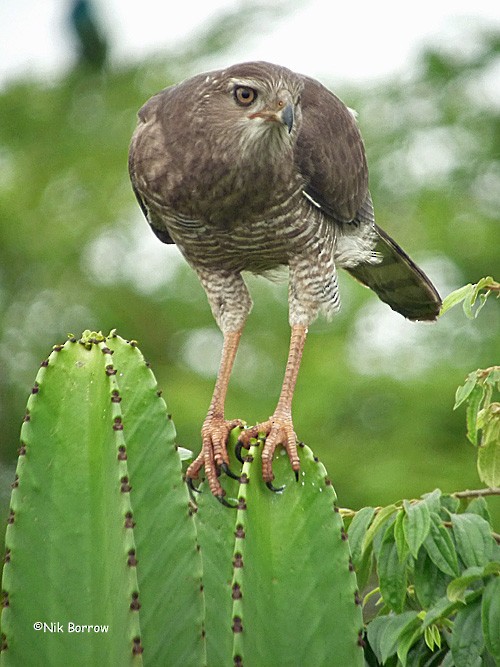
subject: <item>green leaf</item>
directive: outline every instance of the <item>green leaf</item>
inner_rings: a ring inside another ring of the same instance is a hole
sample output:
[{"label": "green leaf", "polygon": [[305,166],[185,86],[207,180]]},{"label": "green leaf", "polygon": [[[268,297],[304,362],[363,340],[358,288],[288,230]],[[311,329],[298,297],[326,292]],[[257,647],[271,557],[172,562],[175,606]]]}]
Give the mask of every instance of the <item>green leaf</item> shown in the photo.
[{"label": "green leaf", "polygon": [[423,622],[423,628],[426,628],[433,624],[438,622],[441,619],[450,617],[455,611],[457,609],[463,607],[463,602],[459,600],[450,601],[447,596],[443,596],[429,609],[425,615]]},{"label": "green leaf", "polygon": [[434,512],[439,515],[441,509],[442,505],[441,506],[442,493],[440,489],[435,489],[431,492],[422,495],[423,500],[430,512]]},{"label": "green leaf", "polygon": [[491,516],[489,510],[488,505],[485,498],[481,496],[474,498],[469,502],[467,506],[466,513],[475,514],[480,516],[491,525]]},{"label": "green leaf", "polygon": [[[418,644],[423,632],[422,627],[422,622],[418,616],[414,621],[405,628],[400,635],[398,640],[397,655],[401,663],[402,667],[406,667],[408,653]],[[411,666],[416,664],[411,657]]]},{"label": "green leaf", "polygon": [[368,624],[367,634],[370,645],[375,653],[380,662],[385,663],[387,659],[396,653],[400,637],[409,627],[414,627],[416,618],[418,627],[421,624],[417,617],[418,613],[415,611],[408,611],[401,614],[395,615],[381,616],[374,619]]},{"label": "green leaf", "polygon": [[467,437],[472,444],[476,446],[478,445],[478,414],[485,395],[484,386],[476,385],[470,394],[468,399],[468,403],[466,411],[466,415]]},{"label": "green leaf", "polygon": [[405,515],[403,525],[404,534],[411,553],[416,558],[420,548],[430,531],[430,512],[428,506],[425,501],[421,501],[414,503],[410,503],[405,500],[404,505]]},{"label": "green leaf", "polygon": [[449,534],[447,529],[443,526],[441,518],[432,511],[429,516],[431,520],[430,527],[430,531],[424,542],[424,546],[429,556],[435,565],[443,572],[451,576],[458,576],[459,572],[457,556],[453,542]]},{"label": "green leaf", "polygon": [[382,508],[380,510],[371,524],[366,533],[362,543],[362,551],[365,551],[373,541],[375,535],[389,519],[399,508],[393,504]]},{"label": "green leaf", "polygon": [[406,517],[404,512],[400,510],[398,513],[394,522],[394,534],[398,555],[400,562],[404,562],[410,552],[408,544],[406,538],[404,530],[404,521]]},{"label": "green leaf", "polygon": [[426,644],[432,652],[436,645],[439,650],[441,647],[441,637],[439,629],[435,624],[433,624],[426,627],[424,631],[424,639]]},{"label": "green leaf", "polygon": [[440,316],[444,315],[450,309],[463,301],[468,297],[470,298],[474,291],[474,287],[472,284],[468,284],[456,290],[455,290],[446,296],[443,300],[440,312]]},{"label": "green leaf", "polygon": [[394,536],[394,526],[389,526],[383,539],[377,563],[377,568],[379,577],[380,591],[385,603],[396,613],[400,613],[403,611],[407,588],[407,584],[406,561],[400,562]]},{"label": "green leaf", "polygon": [[482,605],[482,625],[485,642],[487,648],[499,665],[500,663],[500,576],[495,576],[488,583],[483,594]]},{"label": "green leaf", "polygon": [[447,596],[450,601],[465,601],[465,594],[469,589],[471,585],[482,580],[485,575],[484,567],[473,566],[463,572],[461,576],[451,581],[447,588]]},{"label": "green leaf", "polygon": [[423,608],[427,609],[433,605],[446,594],[446,590],[450,580],[450,576],[442,572],[433,562],[430,558],[426,550],[422,547],[415,562],[414,575],[414,579],[415,591],[419,601]]},{"label": "green leaf", "polygon": [[478,459],[477,463],[479,475],[482,481],[490,487],[500,486],[500,403],[492,403],[482,411],[484,413],[481,426],[483,433],[481,443],[478,452]]},{"label": "green leaf", "polygon": [[368,527],[375,513],[375,509],[371,507],[366,507],[359,510],[351,522],[347,531],[351,550],[351,555],[357,578],[360,589],[363,589],[367,584],[371,573],[373,560],[372,549],[371,543],[363,552],[362,546]]},{"label": "green leaf", "polygon": [[[477,317],[480,311],[484,305],[490,293],[489,287],[494,287],[498,285],[493,279],[492,277],[484,277],[479,282],[472,286],[474,288],[465,294],[463,305],[464,312],[469,319],[473,319]],[[478,298],[480,302],[475,311],[472,310]],[[481,293],[484,289],[489,290],[485,293]]]},{"label": "green leaf", "polygon": [[368,527],[370,524],[375,513],[375,508],[371,507],[365,507],[357,511],[348,529],[348,533],[351,555],[354,564],[357,569],[360,563],[363,551],[362,546]]},{"label": "green leaf", "polygon": [[456,550],[466,567],[481,566],[485,565],[492,557],[494,542],[491,533],[491,527],[483,518],[476,514],[464,513],[464,514],[451,514],[452,529],[455,540]]},{"label": "green leaf", "polygon": [[452,656],[456,667],[481,667],[482,663],[481,654],[484,648],[484,640],[482,631],[481,616],[481,600],[476,600],[458,611],[454,623],[450,644]]},{"label": "green leaf", "polygon": [[468,374],[465,384],[457,388],[455,396],[455,403],[453,409],[457,409],[462,403],[468,399],[470,395],[473,391],[478,385],[478,375],[476,370]]}]

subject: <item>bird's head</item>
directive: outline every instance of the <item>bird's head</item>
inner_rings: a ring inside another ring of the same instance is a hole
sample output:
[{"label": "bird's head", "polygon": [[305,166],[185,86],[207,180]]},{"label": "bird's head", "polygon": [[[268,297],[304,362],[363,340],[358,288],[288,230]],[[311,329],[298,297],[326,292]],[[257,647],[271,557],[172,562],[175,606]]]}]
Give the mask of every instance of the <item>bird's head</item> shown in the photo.
[{"label": "bird's head", "polygon": [[250,62],[236,65],[212,74],[213,78],[206,80],[213,92],[206,98],[208,105],[213,108],[218,119],[223,119],[226,125],[225,131],[232,130],[238,134],[240,146],[251,144],[260,146],[263,141],[290,147],[295,142],[301,123],[300,97],[303,87],[302,77],[283,67],[263,62]]}]

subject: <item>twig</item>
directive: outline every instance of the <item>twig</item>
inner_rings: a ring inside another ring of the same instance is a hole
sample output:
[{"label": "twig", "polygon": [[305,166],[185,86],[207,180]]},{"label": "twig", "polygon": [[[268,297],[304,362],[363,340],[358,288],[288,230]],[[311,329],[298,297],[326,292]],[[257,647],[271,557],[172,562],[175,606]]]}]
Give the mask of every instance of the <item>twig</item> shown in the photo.
[{"label": "twig", "polygon": [[474,490],[467,490],[455,492],[450,495],[456,498],[472,498],[489,496],[500,495],[500,487],[489,487],[491,488],[486,488]]}]

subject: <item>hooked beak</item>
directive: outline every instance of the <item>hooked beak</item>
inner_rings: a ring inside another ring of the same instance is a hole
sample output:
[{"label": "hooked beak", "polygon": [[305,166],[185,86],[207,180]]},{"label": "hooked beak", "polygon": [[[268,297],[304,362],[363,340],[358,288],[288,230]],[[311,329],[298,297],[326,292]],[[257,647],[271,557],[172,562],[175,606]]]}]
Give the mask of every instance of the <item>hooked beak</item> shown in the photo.
[{"label": "hooked beak", "polygon": [[278,109],[265,109],[261,111],[250,114],[249,119],[262,118],[266,121],[271,122],[276,122],[284,124],[287,128],[290,135],[294,122],[294,107],[292,103],[289,102],[285,103],[282,99],[278,103]]},{"label": "hooked beak", "polygon": [[294,109],[292,104],[287,104],[281,112],[281,121],[286,125],[288,129],[288,133],[290,134],[292,130],[294,121]]}]

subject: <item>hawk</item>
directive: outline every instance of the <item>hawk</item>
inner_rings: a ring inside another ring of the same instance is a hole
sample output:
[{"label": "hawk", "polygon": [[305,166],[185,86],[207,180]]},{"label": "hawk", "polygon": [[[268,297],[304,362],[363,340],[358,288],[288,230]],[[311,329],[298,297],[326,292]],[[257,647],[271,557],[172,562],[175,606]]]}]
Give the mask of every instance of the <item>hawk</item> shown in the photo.
[{"label": "hawk", "polygon": [[318,81],[277,65],[264,62],[248,62],[194,76],[155,95],[140,109],[138,124],[130,144],[129,169],[132,185],[141,209],[160,241],[176,244],[197,275],[207,295],[212,313],[224,336],[221,363],[208,413],[202,427],[202,451],[185,473],[191,488],[203,466],[211,492],[224,504],[228,504],[219,479],[221,470],[232,476],[226,447],[230,431],[243,422],[225,418],[224,405],[231,371],[244,325],[253,304],[242,273],[263,274],[280,266],[288,267],[288,296],[291,339],[282,388],[275,411],[268,420],[241,431],[238,443],[248,448],[251,439],[265,433],[261,470],[267,486],[273,491],[272,457],[277,446],[285,447],[297,479],[300,465],[292,416],[292,401],[308,327],[320,313],[330,318],[340,307],[336,270],[340,266],[373,291],[393,309],[411,320],[435,320],[442,302],[432,283],[407,255],[375,222],[364,146],[352,111]]}]

